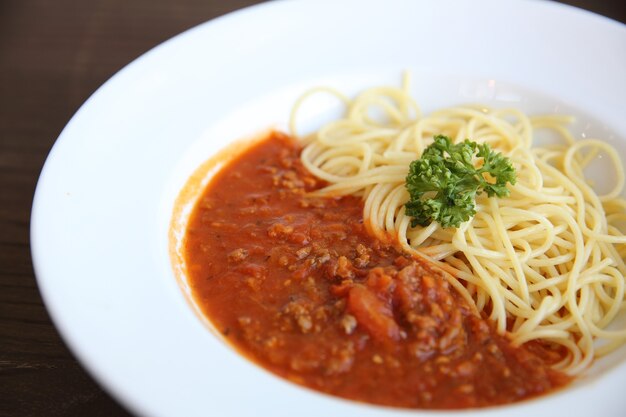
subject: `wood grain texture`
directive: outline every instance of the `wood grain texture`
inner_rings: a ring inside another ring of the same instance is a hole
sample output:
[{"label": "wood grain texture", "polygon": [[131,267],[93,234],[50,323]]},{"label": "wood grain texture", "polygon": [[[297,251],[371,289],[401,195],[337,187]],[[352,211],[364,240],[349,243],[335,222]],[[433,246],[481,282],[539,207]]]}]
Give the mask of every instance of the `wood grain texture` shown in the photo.
[{"label": "wood grain texture", "polygon": [[[205,21],[257,2],[253,0],[220,1],[215,0],[0,0],[0,416],[127,416],[128,412],[104,392],[83,369],[66,347],[47,314],[36,285],[29,249],[29,219],[34,189],[46,156],[63,127],[83,102],[105,81],[125,65],[149,49],[176,34]],[[624,22],[626,18],[622,0],[568,0],[567,3],[594,11]]]}]

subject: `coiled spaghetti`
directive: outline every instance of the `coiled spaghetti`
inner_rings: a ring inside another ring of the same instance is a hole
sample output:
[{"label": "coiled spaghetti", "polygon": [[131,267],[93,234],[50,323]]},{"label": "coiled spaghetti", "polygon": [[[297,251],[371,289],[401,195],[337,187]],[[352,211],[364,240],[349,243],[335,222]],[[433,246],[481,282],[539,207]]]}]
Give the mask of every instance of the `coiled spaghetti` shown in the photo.
[{"label": "coiled spaghetti", "polygon": [[[302,103],[317,92],[335,94],[345,105],[345,116],[324,126],[307,138],[301,156],[303,163],[312,173],[331,184],[317,193],[324,195],[360,195],[364,201],[364,220],[373,234],[382,239],[393,236],[404,251],[432,259],[457,279],[455,287],[482,312],[487,313],[501,333],[509,332],[514,344],[538,340],[563,346],[569,354],[554,367],[572,374],[583,371],[594,358],[606,354],[626,342],[626,329],[609,330],[608,326],[625,307],[626,236],[617,226],[626,219],[626,201],[620,197],[624,186],[624,170],[618,154],[609,144],[596,139],[575,140],[567,128],[572,117],[556,115],[530,117],[516,109],[489,109],[485,105],[445,108],[423,117],[418,104],[409,96],[408,77],[401,88],[384,87],[368,89],[352,100],[329,88],[311,90],[295,104],[291,119],[292,134],[297,137],[296,122]],[[437,134],[447,135],[456,143],[467,138],[479,143],[486,142],[513,162],[517,172],[517,183],[510,187],[511,197],[501,199],[489,198],[484,194],[477,197],[475,216],[457,229],[444,229],[437,223],[413,227],[404,207],[410,196],[404,186],[410,162],[417,159]],[[584,170],[597,155],[607,156],[614,169],[614,188],[599,196],[585,176]],[[558,135],[560,143],[534,147],[536,131],[547,128]]]}]

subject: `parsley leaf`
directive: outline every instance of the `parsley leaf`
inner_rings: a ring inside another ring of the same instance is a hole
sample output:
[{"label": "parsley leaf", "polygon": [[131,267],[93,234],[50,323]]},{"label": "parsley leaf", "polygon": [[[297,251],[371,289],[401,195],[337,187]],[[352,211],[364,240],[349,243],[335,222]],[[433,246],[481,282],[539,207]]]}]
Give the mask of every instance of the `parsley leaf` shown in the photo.
[{"label": "parsley leaf", "polygon": [[[434,137],[434,143],[425,149],[421,158],[412,162],[406,180],[406,187],[411,197],[406,206],[406,214],[413,217],[412,226],[420,225],[427,226],[434,220],[438,222],[444,227],[457,227],[475,215],[475,197],[484,191],[490,197],[506,197],[510,193],[506,183],[515,184],[516,180],[515,170],[510,161],[500,153],[492,151],[488,144],[477,144],[466,139],[463,143],[453,144],[447,136],[439,135]],[[478,169],[474,165],[474,157],[475,153],[477,158],[482,158],[482,164]]]}]

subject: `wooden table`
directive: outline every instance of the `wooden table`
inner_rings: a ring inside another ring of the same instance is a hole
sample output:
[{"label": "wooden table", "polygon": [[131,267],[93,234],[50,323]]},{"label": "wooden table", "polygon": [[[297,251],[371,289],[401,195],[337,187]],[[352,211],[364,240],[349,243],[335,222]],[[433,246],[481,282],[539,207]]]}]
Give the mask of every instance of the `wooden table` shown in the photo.
[{"label": "wooden table", "polygon": [[[0,320],[0,416],[123,416],[129,414],[116,401],[110,398],[84,370],[68,350],[50,320],[39,294],[31,262],[29,243],[29,219],[33,194],[38,176],[47,154],[64,125],[91,93],[118,70],[150,48],[186,29],[226,13],[259,2],[253,0],[0,0]],[[621,0],[572,0],[565,2],[626,22],[626,12]]]}]

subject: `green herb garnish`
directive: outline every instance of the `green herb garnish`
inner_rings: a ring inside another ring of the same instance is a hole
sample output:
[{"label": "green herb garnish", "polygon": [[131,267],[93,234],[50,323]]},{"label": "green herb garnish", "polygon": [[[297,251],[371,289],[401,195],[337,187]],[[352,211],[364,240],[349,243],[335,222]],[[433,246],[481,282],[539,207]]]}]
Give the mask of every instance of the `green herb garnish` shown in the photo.
[{"label": "green herb garnish", "polygon": [[[466,139],[463,143],[453,144],[447,136],[439,135],[434,137],[434,143],[426,148],[420,159],[413,161],[406,179],[406,187],[411,197],[406,206],[406,214],[413,217],[412,225],[428,226],[434,219],[444,227],[457,227],[475,215],[475,196],[485,191],[489,197],[507,197],[510,193],[506,183],[515,184],[516,180],[515,170],[510,161],[500,153],[492,151],[488,144],[478,144]],[[474,156],[475,152],[477,158],[482,158],[482,166],[475,168]]]}]

